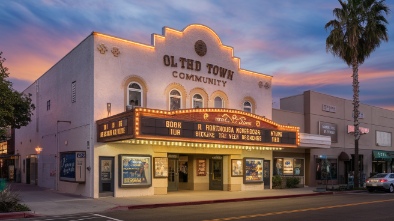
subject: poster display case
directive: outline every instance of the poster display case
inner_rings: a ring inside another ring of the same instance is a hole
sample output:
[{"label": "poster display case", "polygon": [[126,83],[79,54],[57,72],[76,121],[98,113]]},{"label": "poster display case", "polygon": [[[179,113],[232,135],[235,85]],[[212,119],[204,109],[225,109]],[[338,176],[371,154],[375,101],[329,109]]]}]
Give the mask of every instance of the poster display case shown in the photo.
[{"label": "poster display case", "polygon": [[245,184],[250,183],[263,183],[263,163],[264,159],[262,158],[244,158],[244,182]]},{"label": "poster display case", "polygon": [[86,179],[86,152],[82,151],[78,152],[73,151],[71,152],[61,152],[60,155],[60,159],[59,163],[60,163],[59,179],[62,181],[84,183]]},{"label": "poster display case", "polygon": [[197,159],[197,176],[206,176],[206,159]]},{"label": "poster display case", "polygon": [[119,155],[119,166],[120,170],[119,181],[119,187],[150,187],[152,184],[152,172],[151,156],[145,155]]},{"label": "poster display case", "polygon": [[155,157],[154,160],[154,177],[157,178],[167,178],[168,176],[168,158],[166,157]]},{"label": "poster display case", "polygon": [[243,163],[242,159],[232,159],[231,162],[231,176],[234,177],[239,177],[243,176]]}]

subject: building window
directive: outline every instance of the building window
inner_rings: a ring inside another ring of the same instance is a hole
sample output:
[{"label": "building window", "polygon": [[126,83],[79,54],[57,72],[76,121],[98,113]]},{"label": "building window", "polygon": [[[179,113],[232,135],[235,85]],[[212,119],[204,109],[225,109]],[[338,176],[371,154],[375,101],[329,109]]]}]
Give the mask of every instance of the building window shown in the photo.
[{"label": "building window", "polygon": [[338,170],[337,162],[338,164],[337,159],[327,159],[317,158],[316,161],[316,180],[334,180],[338,179],[337,176],[337,168]]},{"label": "building window", "polygon": [[252,105],[249,101],[245,101],[243,106],[243,110],[246,112],[252,113]]},{"label": "building window", "polygon": [[72,81],[71,90],[72,94],[71,99],[72,103],[75,103],[76,101],[76,81],[74,81],[73,83]]},{"label": "building window", "polygon": [[217,108],[223,108],[224,104],[223,106],[223,99],[220,97],[215,97],[214,102],[214,107]]},{"label": "building window", "polygon": [[191,108],[203,108],[203,99],[201,95],[199,94],[195,94],[193,97],[193,107]]},{"label": "building window", "polygon": [[128,105],[135,106],[142,106],[142,88],[139,84],[135,82],[131,82],[128,87]]},{"label": "building window", "polygon": [[47,111],[50,110],[51,105],[51,101],[49,99],[47,102]]},{"label": "building window", "polygon": [[170,110],[177,110],[181,108],[181,97],[182,99],[180,92],[176,90],[172,90],[170,93]]}]

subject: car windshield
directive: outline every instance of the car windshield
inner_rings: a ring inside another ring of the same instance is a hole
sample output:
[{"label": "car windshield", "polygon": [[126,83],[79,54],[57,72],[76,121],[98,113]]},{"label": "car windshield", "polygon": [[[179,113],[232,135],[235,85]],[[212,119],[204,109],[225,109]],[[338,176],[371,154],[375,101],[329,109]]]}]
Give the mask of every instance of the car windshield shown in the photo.
[{"label": "car windshield", "polygon": [[387,174],[385,173],[380,173],[375,175],[371,178],[381,178],[386,177]]}]

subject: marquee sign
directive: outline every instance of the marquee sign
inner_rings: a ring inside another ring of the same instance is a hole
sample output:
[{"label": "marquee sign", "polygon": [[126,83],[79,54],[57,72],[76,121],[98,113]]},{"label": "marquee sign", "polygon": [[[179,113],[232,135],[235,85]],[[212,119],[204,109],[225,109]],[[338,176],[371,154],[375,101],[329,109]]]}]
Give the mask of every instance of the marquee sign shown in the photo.
[{"label": "marquee sign", "polygon": [[133,119],[133,132],[130,127],[124,125],[125,119],[120,125],[116,118],[111,121],[116,123],[112,126],[111,122],[108,124],[113,131],[108,132],[102,125],[99,125],[98,136],[99,134],[99,142],[105,142],[109,138],[113,138],[121,133],[126,136],[136,139],[157,140],[163,140],[208,143],[265,146],[290,147],[297,147],[298,143],[299,127],[280,125],[268,119],[252,114],[237,110],[221,109],[189,109],[173,111],[167,111],[142,108],[138,108],[129,112]]},{"label": "marquee sign", "polygon": [[133,112],[127,113],[129,112],[127,112],[117,115],[97,121],[97,138],[98,142],[106,142],[122,140],[129,139],[133,138],[133,115],[129,115]]}]

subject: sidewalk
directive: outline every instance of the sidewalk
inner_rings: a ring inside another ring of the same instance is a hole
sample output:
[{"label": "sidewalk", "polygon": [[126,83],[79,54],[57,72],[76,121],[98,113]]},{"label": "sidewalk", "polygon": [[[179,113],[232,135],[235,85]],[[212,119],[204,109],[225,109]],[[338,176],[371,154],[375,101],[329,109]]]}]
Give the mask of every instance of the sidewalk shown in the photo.
[{"label": "sidewalk", "polygon": [[143,196],[118,198],[108,197],[95,199],[69,194],[60,193],[53,190],[40,187],[34,185],[17,183],[11,183],[12,190],[17,191],[23,204],[26,204],[31,210],[30,212],[20,213],[0,213],[0,219],[30,216],[62,215],[69,214],[97,212],[108,210],[112,210],[121,209],[125,210],[130,209],[149,208],[175,206],[205,204],[244,201],[296,197],[326,195],[324,194],[333,194],[333,192],[314,192],[315,187],[310,187],[290,189],[273,189],[261,191],[239,191],[235,192],[223,191],[188,191],[184,190],[175,192],[170,192],[166,195]]}]

